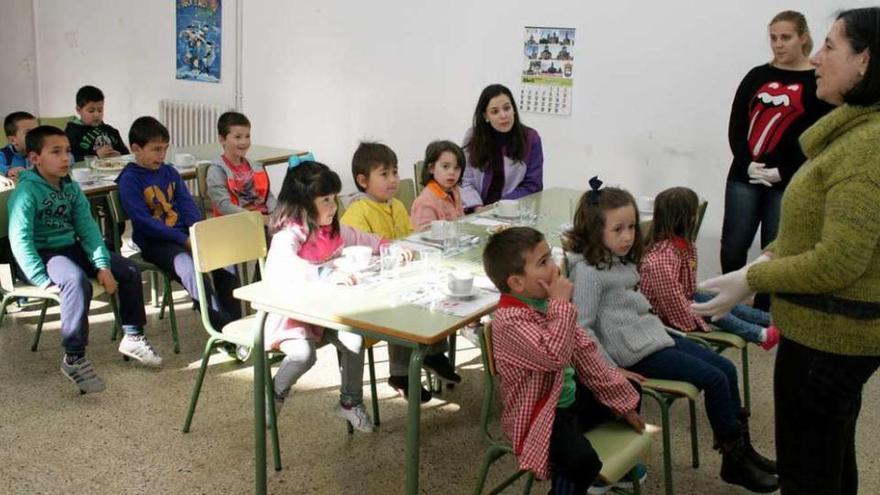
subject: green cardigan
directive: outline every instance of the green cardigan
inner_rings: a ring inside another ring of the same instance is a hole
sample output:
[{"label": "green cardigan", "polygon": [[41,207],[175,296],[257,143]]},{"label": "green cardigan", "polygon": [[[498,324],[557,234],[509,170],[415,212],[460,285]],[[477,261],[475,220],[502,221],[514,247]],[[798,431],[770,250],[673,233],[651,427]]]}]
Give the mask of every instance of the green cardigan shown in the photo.
[{"label": "green cardigan", "polygon": [[767,248],[774,253],[774,260],[752,266],[747,275],[749,286],[755,291],[773,293],[772,313],[774,321],[785,337],[814,349],[844,355],[880,356],[880,319],[859,319],[814,309],[791,300],[804,294],[819,295],[832,299],[880,304],[880,161],[880,105],[865,107],[843,105],[829,113],[804,132],[799,141],[808,160],[793,177],[784,194],[779,228],[776,240]]}]

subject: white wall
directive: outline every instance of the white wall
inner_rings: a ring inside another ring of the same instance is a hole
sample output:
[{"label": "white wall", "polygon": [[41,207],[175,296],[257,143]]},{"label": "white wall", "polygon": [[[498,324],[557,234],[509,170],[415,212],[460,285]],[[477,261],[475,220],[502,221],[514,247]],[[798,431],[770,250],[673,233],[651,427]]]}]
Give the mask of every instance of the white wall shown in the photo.
[{"label": "white wall", "polygon": [[4,0],[0,17],[0,45],[2,49],[0,57],[0,106],[0,119],[11,112],[20,110],[36,113],[38,110],[36,86],[36,51],[34,41],[34,29],[32,5],[33,0]]}]

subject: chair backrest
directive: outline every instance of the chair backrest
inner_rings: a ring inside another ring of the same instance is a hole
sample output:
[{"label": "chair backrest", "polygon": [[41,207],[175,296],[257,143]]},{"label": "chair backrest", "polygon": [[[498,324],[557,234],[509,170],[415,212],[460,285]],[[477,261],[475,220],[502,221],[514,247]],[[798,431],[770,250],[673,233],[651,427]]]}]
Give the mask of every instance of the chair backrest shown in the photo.
[{"label": "chair backrest", "polygon": [[196,183],[198,191],[193,196],[197,197],[197,202],[201,208],[203,213],[203,216],[207,218],[212,216],[212,207],[210,198],[207,192],[207,172],[212,163],[203,163],[198,163],[196,171],[197,175]]},{"label": "chair backrest", "polygon": [[113,190],[108,193],[107,197],[109,213],[112,221],[114,247],[115,245],[117,253],[121,248],[121,233],[119,230],[119,224],[124,224],[129,218],[121,204],[120,196],[118,190]]},{"label": "chair backrest", "polygon": [[13,189],[0,191],[0,287],[4,291],[11,291],[14,287],[14,281],[12,264],[13,262],[13,255],[8,240],[9,217],[8,202]]},{"label": "chair backrest", "polygon": [[491,334],[491,323],[487,323],[478,331],[482,359],[483,363],[483,375],[484,379],[483,388],[484,393],[481,413],[481,429],[484,435],[490,442],[494,442],[498,441],[489,430],[489,422],[495,398],[495,381],[496,371],[494,361],[494,357]]},{"label": "chair backrest", "polygon": [[698,236],[699,231],[704,218],[708,203],[708,201],[702,198],[698,206],[696,223],[691,235],[690,241],[695,242]]},{"label": "chair backrest", "polygon": [[337,215],[341,220],[341,218],[344,214],[346,210],[346,207],[341,195],[337,194],[335,198],[335,202],[337,207]]},{"label": "chair backrest", "polygon": [[423,188],[424,187],[421,183],[422,177],[422,172],[424,167],[424,163],[423,159],[418,161],[413,164],[414,174],[413,178],[415,186],[415,195],[418,196]]},{"label": "chair backrest", "polygon": [[56,117],[38,117],[38,121],[39,125],[50,125],[65,130],[66,124],[74,119],[73,115],[68,116]]},{"label": "chair backrest", "polygon": [[9,220],[8,201],[14,189],[9,189],[0,191],[0,239],[6,239],[8,236]]},{"label": "chair backrest", "polygon": [[266,239],[262,215],[257,212],[244,212],[211,218],[196,223],[190,227],[190,238],[192,246],[192,255],[195,267],[198,272],[205,273],[224,267],[257,260],[262,264],[267,253]]},{"label": "chair backrest", "polygon": [[411,179],[402,179],[400,182],[398,191],[395,197],[403,203],[407,211],[409,213],[416,196],[415,189],[415,182]]}]

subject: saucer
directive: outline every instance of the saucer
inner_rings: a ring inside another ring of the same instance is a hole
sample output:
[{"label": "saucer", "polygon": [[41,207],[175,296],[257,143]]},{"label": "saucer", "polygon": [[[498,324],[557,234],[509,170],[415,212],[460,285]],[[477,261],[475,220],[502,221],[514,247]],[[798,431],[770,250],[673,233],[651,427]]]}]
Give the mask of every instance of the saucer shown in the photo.
[{"label": "saucer", "polygon": [[477,286],[472,286],[471,291],[466,294],[455,294],[451,292],[447,286],[441,286],[441,292],[446,296],[455,299],[470,299],[475,297],[480,294],[480,290]]},{"label": "saucer", "polygon": [[357,272],[361,272],[369,270],[372,260],[366,266],[362,268],[355,268],[350,261],[342,257],[332,260],[333,267],[339,270],[352,273]]}]

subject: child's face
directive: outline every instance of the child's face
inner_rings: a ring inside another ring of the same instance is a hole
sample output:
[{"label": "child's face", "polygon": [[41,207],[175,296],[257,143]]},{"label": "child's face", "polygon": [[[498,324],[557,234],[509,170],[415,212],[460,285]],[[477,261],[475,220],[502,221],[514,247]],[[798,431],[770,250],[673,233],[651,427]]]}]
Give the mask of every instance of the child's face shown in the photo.
[{"label": "child's face", "polygon": [[503,133],[509,132],[513,127],[515,120],[515,114],[511,100],[506,94],[501,94],[490,99],[483,116],[496,131]]},{"label": "child's face", "polygon": [[220,143],[226,157],[236,162],[245,157],[251,145],[250,127],[245,126],[235,125],[230,127],[229,131],[226,136],[220,136]]},{"label": "child's face", "polygon": [[148,169],[157,170],[164,162],[165,156],[169,145],[168,141],[157,139],[152,139],[142,146],[135,143],[131,145],[131,150],[135,157],[136,163]]},{"label": "child's face", "polygon": [[434,164],[430,165],[430,169],[436,182],[445,189],[449,190],[457,184],[461,173],[461,168],[457,161],[455,154],[449,151],[444,151]]},{"label": "child's face", "polygon": [[336,194],[329,194],[331,195],[320,196],[315,198],[314,202],[317,218],[314,219],[317,225],[322,226],[331,225],[336,214],[337,209],[336,200]]},{"label": "child's face", "polygon": [[369,176],[365,177],[363,174],[359,174],[356,179],[358,183],[364,190],[368,194],[376,200],[382,202],[386,202],[392,199],[396,195],[399,185],[399,176],[397,166],[382,165],[371,169]]},{"label": "child's face", "polygon": [[28,132],[37,126],[37,122],[36,119],[24,119],[19,121],[16,123],[17,129],[15,134],[7,137],[8,141],[12,144],[17,152],[21,153],[25,151],[25,137]]},{"label": "child's face", "polygon": [[43,144],[41,151],[39,153],[33,152],[28,153],[28,158],[35,166],[43,178],[47,181],[57,185],[61,178],[68,174],[70,167],[70,146],[67,136],[52,135],[45,138]]},{"label": "child's face", "polygon": [[523,274],[519,275],[512,275],[508,282],[513,293],[526,297],[537,299],[544,299],[548,297],[547,293],[540,281],[549,285],[559,274],[559,268],[552,260],[550,245],[545,241],[543,241],[525,253],[525,264]]},{"label": "child's face", "polygon": [[87,102],[84,106],[76,108],[76,111],[85,126],[98,127],[103,122],[104,105],[104,101],[98,101],[96,102]]},{"label": "child's face", "polygon": [[603,232],[603,245],[614,255],[620,257],[627,255],[631,249],[636,237],[636,229],[640,227],[636,223],[636,215],[634,205],[627,205],[627,206],[605,211],[605,224]]}]

